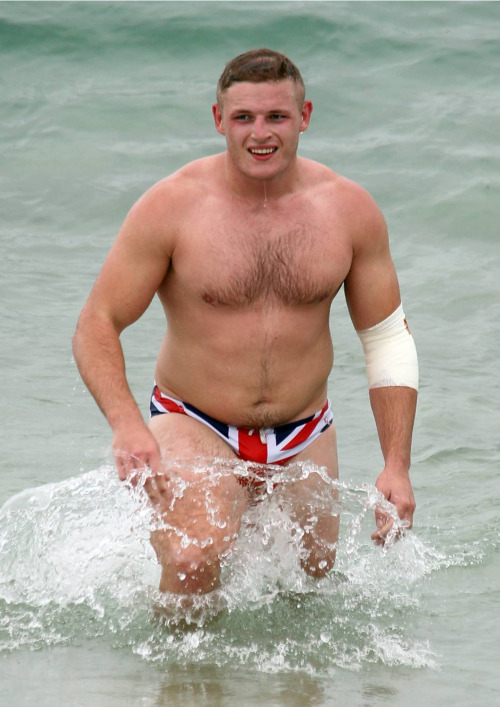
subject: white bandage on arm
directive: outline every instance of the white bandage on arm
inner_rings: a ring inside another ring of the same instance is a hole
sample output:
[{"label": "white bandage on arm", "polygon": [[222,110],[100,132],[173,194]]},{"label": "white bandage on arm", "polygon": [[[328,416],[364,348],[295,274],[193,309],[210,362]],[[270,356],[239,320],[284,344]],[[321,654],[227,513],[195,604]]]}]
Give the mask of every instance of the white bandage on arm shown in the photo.
[{"label": "white bandage on arm", "polygon": [[413,338],[409,330],[401,303],[398,308],[386,319],[374,326],[367,329],[357,331],[364,351],[369,390],[381,387],[398,386],[409,387],[418,390],[418,362],[416,350]]}]

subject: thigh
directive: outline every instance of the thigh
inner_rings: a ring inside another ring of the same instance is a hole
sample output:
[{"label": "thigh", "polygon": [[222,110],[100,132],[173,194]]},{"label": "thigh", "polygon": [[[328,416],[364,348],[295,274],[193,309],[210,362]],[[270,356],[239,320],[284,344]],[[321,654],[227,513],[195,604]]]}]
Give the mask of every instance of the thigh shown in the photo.
[{"label": "thigh", "polygon": [[211,429],[199,421],[183,414],[175,413],[168,413],[152,416],[148,426],[158,442],[162,456],[165,460],[184,459],[192,459],[202,457],[210,458],[231,459],[235,460],[238,458],[228,444]]},{"label": "thigh", "polygon": [[312,462],[316,467],[321,467],[321,471],[310,470],[309,474],[302,480],[288,484],[283,489],[283,497],[293,519],[317,542],[336,543],[339,529],[338,496],[335,482],[338,478],[338,468],[336,434],[335,427],[332,425],[302,452],[294,457],[286,466],[292,467],[298,462]]},{"label": "thigh", "polygon": [[215,541],[220,535],[219,542],[228,536],[238,532],[241,516],[246,507],[245,493],[235,477],[232,463],[238,459],[229,446],[214,432],[200,422],[185,415],[170,413],[152,417],[149,426],[158,442],[162,456],[164,472],[161,479],[157,479],[148,492],[155,507],[163,519],[174,532],[186,534],[193,539],[203,542],[209,537]]}]

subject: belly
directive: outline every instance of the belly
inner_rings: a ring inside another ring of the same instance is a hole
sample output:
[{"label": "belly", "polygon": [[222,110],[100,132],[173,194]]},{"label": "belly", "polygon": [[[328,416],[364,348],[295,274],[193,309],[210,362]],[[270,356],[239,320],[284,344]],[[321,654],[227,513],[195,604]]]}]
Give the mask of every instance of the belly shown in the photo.
[{"label": "belly", "polygon": [[247,316],[223,317],[223,324],[214,317],[207,328],[207,322],[194,327],[190,337],[185,326],[178,336],[175,329],[169,328],[159,354],[156,371],[156,381],[163,392],[189,403],[224,423],[244,427],[272,427],[312,414],[322,407],[326,398],[327,381],[333,362],[333,351],[327,324],[311,313],[295,313],[285,310],[266,316],[256,312]]}]

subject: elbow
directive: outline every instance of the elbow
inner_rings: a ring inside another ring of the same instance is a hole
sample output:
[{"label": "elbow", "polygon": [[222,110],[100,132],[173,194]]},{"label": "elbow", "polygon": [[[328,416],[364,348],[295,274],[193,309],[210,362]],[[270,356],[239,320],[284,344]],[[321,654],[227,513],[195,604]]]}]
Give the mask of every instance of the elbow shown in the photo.
[{"label": "elbow", "polygon": [[72,346],[72,351],[75,361],[78,363],[79,354],[80,350],[80,345],[82,337],[82,330],[83,328],[82,323],[83,311],[79,318],[74,332],[71,340]]},{"label": "elbow", "polygon": [[91,306],[87,303],[84,307],[78,320],[72,339],[72,350],[77,364],[79,359],[89,347],[95,346],[97,342],[101,343],[112,339],[119,338],[122,328],[121,329],[108,313]]},{"label": "elbow", "polygon": [[85,340],[87,340],[92,337],[92,333],[98,328],[98,321],[95,313],[91,307],[89,307],[88,301],[83,308],[78,319],[72,338],[72,351],[76,361],[78,362],[78,358]]}]

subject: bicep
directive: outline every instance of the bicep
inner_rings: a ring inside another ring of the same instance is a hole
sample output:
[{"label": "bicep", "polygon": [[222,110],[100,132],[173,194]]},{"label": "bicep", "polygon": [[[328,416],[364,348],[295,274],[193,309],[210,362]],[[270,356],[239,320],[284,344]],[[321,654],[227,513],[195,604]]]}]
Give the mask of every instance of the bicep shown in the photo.
[{"label": "bicep", "polygon": [[354,327],[358,330],[366,329],[380,322],[390,315],[400,305],[400,291],[396,272],[390,252],[388,234],[384,219],[377,207],[369,219],[365,219],[362,230],[354,240],[352,261],[350,270],[344,284],[347,304]]},{"label": "bicep", "polygon": [[147,309],[166,274],[170,261],[169,249],[164,234],[146,219],[141,220],[141,209],[132,210],[124,223],[104,263],[87,302],[86,308],[96,315],[104,316],[111,321],[118,332],[136,321]]}]

